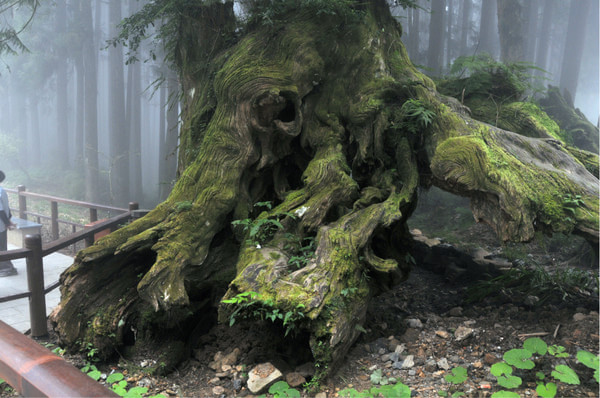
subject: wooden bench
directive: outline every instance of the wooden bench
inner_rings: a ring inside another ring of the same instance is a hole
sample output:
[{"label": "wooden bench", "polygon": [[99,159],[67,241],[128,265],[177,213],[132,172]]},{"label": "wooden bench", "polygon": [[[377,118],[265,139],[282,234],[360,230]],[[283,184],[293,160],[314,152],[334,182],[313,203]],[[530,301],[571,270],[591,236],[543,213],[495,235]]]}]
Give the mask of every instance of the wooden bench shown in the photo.
[{"label": "wooden bench", "polygon": [[8,231],[8,243],[20,247],[24,247],[24,241],[26,235],[30,235],[41,234],[41,224],[15,217],[12,217],[11,221],[16,224],[16,228]]}]

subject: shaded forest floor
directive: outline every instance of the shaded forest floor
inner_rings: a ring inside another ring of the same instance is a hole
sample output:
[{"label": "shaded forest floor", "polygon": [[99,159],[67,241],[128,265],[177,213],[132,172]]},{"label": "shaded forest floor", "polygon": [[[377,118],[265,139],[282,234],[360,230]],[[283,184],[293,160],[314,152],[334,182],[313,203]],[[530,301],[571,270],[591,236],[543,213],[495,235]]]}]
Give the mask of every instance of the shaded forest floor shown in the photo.
[{"label": "shaded forest floor", "polygon": [[[524,338],[538,334],[548,345],[563,346],[569,358],[556,358],[547,354],[537,360],[533,370],[514,373],[523,379],[522,386],[513,390],[523,396],[536,397],[536,372],[541,371],[549,378],[555,364],[567,364],[578,373],[580,385],[558,383],[558,397],[598,397],[598,385],[593,378],[593,372],[575,360],[575,353],[581,349],[598,354],[598,272],[591,254],[582,241],[563,237],[541,238],[530,244],[501,244],[487,226],[474,223],[463,200],[434,192],[423,197],[419,208],[411,220],[411,228],[419,227],[426,236],[439,238],[465,253],[483,249],[492,257],[511,264],[511,270],[502,272],[505,280],[481,283],[452,272],[444,265],[435,268],[415,266],[408,280],[391,290],[374,298],[370,306],[364,333],[354,345],[339,370],[321,386],[320,397],[336,397],[345,387],[363,391],[377,385],[400,382],[409,386],[414,397],[432,397],[459,392],[475,397],[487,397],[501,389],[489,368],[511,349],[522,348]],[[281,370],[291,386],[311,378],[310,354],[297,348],[308,345],[302,336],[281,342],[275,337],[280,331],[250,323],[237,323],[232,327],[217,325],[201,337],[189,360],[166,376],[149,375],[147,371],[158,362],[150,346],[144,356],[97,366],[106,374],[114,371],[125,372],[130,385],[148,386],[150,393],[184,397],[212,397],[251,396],[246,387],[247,374],[256,364],[270,362]],[[445,379],[457,366],[467,369],[467,381],[454,385]],[[83,367],[88,359],[80,356],[66,356],[77,367]],[[1,396],[13,395],[6,391]],[[55,342],[51,335],[47,341]]]}]

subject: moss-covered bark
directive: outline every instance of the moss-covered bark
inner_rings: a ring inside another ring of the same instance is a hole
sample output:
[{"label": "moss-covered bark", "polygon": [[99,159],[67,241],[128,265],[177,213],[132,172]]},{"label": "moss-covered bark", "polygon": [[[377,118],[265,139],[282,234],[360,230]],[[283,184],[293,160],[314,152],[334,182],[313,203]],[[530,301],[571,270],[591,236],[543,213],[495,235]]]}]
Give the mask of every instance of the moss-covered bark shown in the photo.
[{"label": "moss-covered bark", "polygon": [[[287,314],[296,327],[309,333],[314,360],[320,365],[318,377],[326,375],[342,357],[359,332],[370,296],[407,277],[411,263],[409,237],[405,223],[415,206],[417,185],[432,183],[471,198],[475,217],[492,225],[503,239],[528,240],[536,229],[580,233],[592,240],[598,239],[597,179],[552,141],[524,137],[472,120],[458,101],[437,94],[434,84],[411,65],[401,41],[401,30],[384,1],[374,0],[356,5],[360,18],[349,20],[328,15],[296,12],[285,15],[285,24],[272,27],[254,26],[234,40],[219,32],[213,52],[200,51],[195,46],[209,41],[212,30],[200,27],[212,6],[221,21],[233,17],[219,5],[208,6],[182,20],[179,55],[185,99],[180,176],[170,198],[142,219],[122,229],[80,253],[74,265],[63,276],[63,301],[53,317],[62,340],[72,346],[79,342],[91,342],[105,353],[132,342],[126,331],[133,329],[150,337],[164,336],[178,324],[177,338],[185,340],[203,309],[226,298],[253,291],[266,308]],[[101,282],[107,299],[88,303],[85,296]],[[257,215],[256,202],[271,202],[273,207]],[[235,308],[222,305],[220,316],[223,321]],[[565,204],[579,194],[586,204]]]}]

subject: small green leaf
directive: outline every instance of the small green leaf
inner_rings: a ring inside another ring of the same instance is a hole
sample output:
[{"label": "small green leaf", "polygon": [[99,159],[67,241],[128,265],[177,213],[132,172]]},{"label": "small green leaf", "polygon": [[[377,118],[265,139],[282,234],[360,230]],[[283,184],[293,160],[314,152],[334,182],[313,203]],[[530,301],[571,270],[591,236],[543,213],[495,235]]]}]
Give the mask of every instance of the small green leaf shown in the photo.
[{"label": "small green leaf", "polygon": [[532,353],[536,353],[540,355],[545,355],[547,352],[548,347],[547,345],[541,338],[537,337],[532,337],[534,338],[529,338],[524,341],[523,346],[524,348]]},{"label": "small green leaf", "polygon": [[520,395],[514,392],[502,390],[497,392],[496,392],[491,395],[491,398],[521,398]]},{"label": "small green leaf", "polygon": [[555,383],[548,383],[544,385],[543,383],[539,383],[536,389],[537,394],[541,397],[546,398],[552,398],[556,396],[557,391],[557,387]]},{"label": "small green leaf", "polygon": [[437,392],[438,396],[443,397],[447,397],[448,393],[447,392],[443,390],[440,390]]},{"label": "small green leaf", "polygon": [[577,360],[585,366],[594,370],[599,370],[600,368],[600,359],[598,356],[591,353],[587,351],[578,351],[576,355]]},{"label": "small green leaf", "polygon": [[452,369],[451,372],[453,374],[449,374],[445,376],[445,380],[453,384],[460,384],[467,380],[467,369],[463,367],[459,366]]},{"label": "small green leaf", "polygon": [[540,380],[544,380],[545,378],[545,374],[542,372],[536,372],[536,378]]},{"label": "small green leaf", "polygon": [[504,354],[503,359],[509,364],[519,369],[531,369],[535,367],[535,363],[532,361],[530,359],[532,355],[531,351],[524,349],[511,349]]},{"label": "small green leaf", "polygon": [[555,370],[552,371],[551,375],[556,379],[563,382],[568,384],[579,385],[580,381],[576,373],[569,366],[560,364],[555,366]]},{"label": "small green leaf", "polygon": [[288,383],[284,381],[279,381],[275,383],[268,390],[270,394],[274,394],[290,389],[290,387]]},{"label": "small green leaf", "polygon": [[569,355],[566,351],[565,347],[564,346],[554,345],[550,345],[552,346],[548,346],[548,353],[558,358],[564,358],[569,357]]},{"label": "small green leaf", "polygon": [[499,362],[492,365],[490,371],[494,376],[511,375],[513,371],[512,367],[507,364],[507,363],[503,362]]},{"label": "small green leaf", "polygon": [[511,389],[519,387],[522,383],[522,379],[519,377],[510,375],[508,376],[501,376],[497,377],[498,384],[503,387]]},{"label": "small green leaf", "polygon": [[462,397],[460,396],[465,396],[465,393],[464,392],[456,391],[458,392],[454,392],[451,397],[453,398]]},{"label": "small green leaf", "polygon": [[382,376],[382,370],[380,369],[376,369],[371,375],[370,377],[371,383],[375,384],[379,384],[381,382]]},{"label": "small green leaf", "polygon": [[99,380],[101,376],[101,372],[98,370],[93,370],[86,374],[88,375],[88,376],[97,381]]},{"label": "small green leaf", "polygon": [[106,382],[108,384],[112,384],[120,381],[124,379],[124,375],[121,373],[113,373],[107,377]]}]

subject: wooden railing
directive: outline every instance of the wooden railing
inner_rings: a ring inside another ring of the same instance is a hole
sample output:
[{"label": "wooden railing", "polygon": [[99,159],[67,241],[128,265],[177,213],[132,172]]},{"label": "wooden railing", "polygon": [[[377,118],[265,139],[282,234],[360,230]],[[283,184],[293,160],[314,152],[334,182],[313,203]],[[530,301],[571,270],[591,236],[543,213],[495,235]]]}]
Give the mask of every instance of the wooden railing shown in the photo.
[{"label": "wooden railing", "polygon": [[[134,218],[140,217],[146,212],[138,210],[138,204],[133,202],[125,209],[65,199],[52,196],[26,192],[25,187],[21,186],[16,190],[5,189],[9,192],[18,194],[19,209],[13,209],[18,212],[19,218],[26,220],[28,215],[36,216],[39,224],[41,218],[50,219],[52,241],[43,245],[41,234],[27,235],[24,239],[24,248],[0,252],[0,262],[10,260],[25,258],[28,288],[26,292],[0,298],[0,303],[29,297],[29,309],[31,329],[31,337],[40,337],[48,334],[47,328],[45,295],[59,286],[60,282],[56,281],[47,286],[44,285],[44,257],[83,240],[86,247],[93,244],[96,234],[107,230],[114,231]],[[0,321],[0,377],[5,380],[23,396],[51,396],[100,397],[117,396],[62,359],[38,344],[31,344],[29,339],[4,323]],[[58,204],[60,203],[89,208],[90,225],[86,226],[58,219]],[[48,200],[51,204],[51,217],[27,211],[27,197]],[[66,237],[59,237],[59,227],[60,222],[71,224],[74,232]],[[98,210],[104,210],[120,213],[114,217],[98,222]],[[74,230],[77,225],[84,228],[79,231]]]},{"label": "wooden railing", "polygon": [[[0,252],[0,262],[15,259],[26,258],[27,268],[28,291],[10,296],[0,297],[0,303],[29,297],[29,303],[31,330],[31,336],[36,337],[47,335],[45,295],[60,285],[58,280],[48,286],[44,287],[43,262],[44,257],[79,241],[85,241],[86,247],[94,243],[94,237],[98,232],[107,230],[114,231],[124,224],[128,223],[131,219],[139,216],[138,206],[137,202],[132,202],[129,206],[123,213],[62,238],[43,244],[40,235],[27,235],[24,240],[25,248]],[[36,197],[51,198],[56,202],[75,204],[76,201],[37,194],[32,194]],[[109,207],[80,202],[84,206],[89,207],[94,206],[98,209],[105,209]],[[33,196],[30,192],[26,196]]]},{"label": "wooden railing", "polygon": [[[125,213],[128,209],[62,198],[38,193],[28,192],[25,186],[20,185],[15,189],[3,188],[9,193],[18,195],[18,208],[12,208],[14,215],[18,214],[18,217],[24,220],[28,220],[28,216],[33,216],[39,224],[42,219],[50,221],[50,232],[51,240],[58,240],[60,237],[59,224],[71,225],[71,233],[75,233],[78,227],[85,228],[84,224],[77,223],[59,218],[59,204],[70,205],[89,209],[89,224],[98,221],[98,211],[105,211],[116,214]],[[43,200],[50,202],[50,216],[34,212],[28,210],[27,202],[27,198]]]}]

